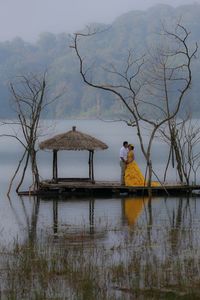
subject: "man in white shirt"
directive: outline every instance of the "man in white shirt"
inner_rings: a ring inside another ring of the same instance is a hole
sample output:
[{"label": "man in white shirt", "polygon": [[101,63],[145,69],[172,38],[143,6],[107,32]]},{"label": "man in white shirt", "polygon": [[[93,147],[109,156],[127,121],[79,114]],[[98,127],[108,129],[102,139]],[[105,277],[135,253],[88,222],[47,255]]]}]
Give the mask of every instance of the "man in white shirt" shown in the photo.
[{"label": "man in white shirt", "polygon": [[120,158],[121,174],[121,185],[124,185],[125,184],[124,179],[125,172],[127,159],[128,149],[128,143],[129,142],[125,141],[124,140],[123,145],[120,150]]}]

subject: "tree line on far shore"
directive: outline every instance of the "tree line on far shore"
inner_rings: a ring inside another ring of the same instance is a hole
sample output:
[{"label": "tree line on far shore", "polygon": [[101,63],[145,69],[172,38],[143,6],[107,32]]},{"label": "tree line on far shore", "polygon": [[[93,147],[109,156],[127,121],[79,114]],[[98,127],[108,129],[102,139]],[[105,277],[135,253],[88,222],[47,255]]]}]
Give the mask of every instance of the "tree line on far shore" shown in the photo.
[{"label": "tree line on far shore", "polygon": [[[48,74],[49,94],[51,99],[57,95],[61,95],[58,101],[49,106],[45,117],[52,118],[92,118],[100,117],[109,118],[114,116],[118,118],[122,117],[127,112],[122,109],[121,103],[112,95],[108,94],[103,91],[94,90],[85,85],[81,80],[77,58],[70,47],[71,43],[71,36],[66,33],[57,34],[47,33],[42,33],[35,44],[26,42],[20,38],[16,38],[11,41],[0,42],[0,101],[1,107],[0,118],[10,118],[15,116],[10,100],[9,82],[12,82],[16,76],[20,76],[29,72],[36,73],[46,70]],[[175,8],[165,5],[158,5],[145,11],[133,11],[119,17],[109,26],[102,24],[92,24],[102,32],[86,43],[81,45],[83,50],[87,49],[87,53],[91,60],[91,63],[95,61],[95,67],[101,65],[107,65],[111,62],[120,67],[122,62],[127,55],[128,49],[134,49],[136,56],[144,54],[159,38],[158,32],[162,22],[169,24],[176,19],[181,18],[183,23],[191,33],[189,43],[199,42],[200,38],[200,5],[194,3],[193,5],[181,6]],[[199,61],[198,54],[192,67],[193,73],[192,88],[185,97],[184,101],[190,109],[194,117],[199,117],[199,95],[198,88],[200,60]],[[96,71],[95,77],[101,80],[104,75],[103,71]],[[180,114],[184,111],[181,107]],[[94,65],[91,66],[89,61],[89,67],[94,67]]]}]

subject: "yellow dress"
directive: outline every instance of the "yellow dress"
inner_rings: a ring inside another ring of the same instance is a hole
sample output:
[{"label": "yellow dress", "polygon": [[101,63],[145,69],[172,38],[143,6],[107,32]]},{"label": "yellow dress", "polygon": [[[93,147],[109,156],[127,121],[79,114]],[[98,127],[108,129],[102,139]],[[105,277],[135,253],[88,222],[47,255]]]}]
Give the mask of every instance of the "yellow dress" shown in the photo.
[{"label": "yellow dress", "polygon": [[[146,186],[147,184],[145,181],[144,177],[138,165],[134,159],[134,155],[133,150],[130,150],[128,153],[127,159],[128,163],[125,172],[125,186]],[[157,182],[152,182],[151,185],[154,186],[159,186],[159,183]]]}]

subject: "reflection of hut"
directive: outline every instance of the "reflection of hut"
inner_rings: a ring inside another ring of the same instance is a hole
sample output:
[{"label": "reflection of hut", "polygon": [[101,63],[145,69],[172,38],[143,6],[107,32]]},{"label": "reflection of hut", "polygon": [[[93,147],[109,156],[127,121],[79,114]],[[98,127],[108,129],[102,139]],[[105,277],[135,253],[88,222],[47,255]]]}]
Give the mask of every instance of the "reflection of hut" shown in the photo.
[{"label": "reflection of hut", "polygon": [[[89,180],[93,182],[94,182],[94,172],[93,161],[94,151],[97,150],[103,150],[108,148],[108,146],[104,143],[97,139],[87,134],[77,131],[75,126],[73,126],[71,131],[61,134],[59,134],[51,138],[40,143],[40,149],[44,150],[46,149],[53,150],[53,181],[56,182],[59,180],[64,180],[64,178],[58,178],[58,174],[57,155],[58,151],[63,150],[71,150],[75,151],[79,150],[85,150],[89,151],[89,178],[84,178],[84,180]],[[81,178],[75,178],[77,179],[75,180],[79,179]]]}]

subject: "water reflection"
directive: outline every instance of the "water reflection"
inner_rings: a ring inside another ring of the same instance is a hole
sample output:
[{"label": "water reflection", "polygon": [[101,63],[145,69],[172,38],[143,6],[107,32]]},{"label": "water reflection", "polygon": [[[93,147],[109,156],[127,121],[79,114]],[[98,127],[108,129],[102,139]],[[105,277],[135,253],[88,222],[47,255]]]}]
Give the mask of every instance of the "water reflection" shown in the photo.
[{"label": "water reflection", "polygon": [[[53,227],[53,233],[55,236],[59,234],[59,218],[58,211],[59,199],[52,199],[53,207],[53,224],[52,229]],[[94,234],[94,205],[95,201],[93,198],[89,200],[89,232],[90,234]],[[38,201],[40,201],[39,198]]]},{"label": "water reflection", "polygon": [[[18,227],[19,228],[21,233],[25,232],[27,237],[28,237],[29,242],[34,243],[37,237],[37,227],[38,219],[40,204],[40,200],[36,197],[31,197],[31,209],[29,210],[26,205],[27,199],[24,199],[24,197],[19,197],[20,207],[21,207],[21,211],[19,213],[18,207],[15,206],[14,203],[10,197],[8,197],[8,202],[14,218]],[[21,235],[17,238],[21,239],[22,235]]]},{"label": "water reflection", "polygon": [[52,236],[56,239],[60,236],[68,234],[72,237],[72,235],[84,239],[84,235],[94,236],[99,238],[105,235],[108,222],[104,222],[103,211],[99,216],[99,203],[97,203],[97,208],[96,220],[95,217],[95,198],[90,198],[85,200],[75,199],[55,198],[44,199],[37,197],[28,197],[23,196],[19,197],[20,207],[20,214],[19,211],[19,207],[14,205],[16,203],[9,198],[9,205],[21,233],[25,232],[24,240],[28,241],[31,243],[35,243],[37,239],[44,239],[44,235]]},{"label": "water reflection", "polygon": [[[192,230],[193,232],[193,221],[191,209],[191,202],[193,201],[190,201],[189,196],[187,199],[183,198],[179,198],[176,208],[173,208],[171,215],[170,222],[169,239],[168,237],[170,247],[171,249],[171,254],[173,255],[177,255],[180,248],[185,248],[185,243],[188,238],[187,244],[188,243],[190,248],[191,246],[192,248],[193,241],[192,234],[193,236]],[[195,205],[194,208],[195,210]]]},{"label": "water reflection", "polygon": [[142,197],[135,197],[133,198],[125,198],[123,204],[124,202],[124,210],[125,218],[127,219],[128,225],[134,225],[137,221],[137,220],[140,216],[143,210],[144,210],[144,206],[148,203],[148,197],[140,198]]},{"label": "water reflection", "polygon": [[23,241],[28,240],[32,243],[39,239],[39,240],[50,237],[57,239],[64,236],[70,242],[74,240],[83,242],[85,240],[94,239],[108,243],[117,243],[126,232],[128,227],[132,235],[134,231],[140,230],[144,239],[145,239],[149,246],[159,242],[167,247],[171,254],[176,254],[180,248],[184,248],[192,242],[192,244],[200,245],[199,237],[200,225],[199,219],[200,207],[200,203],[194,198],[182,198],[170,197],[166,198],[160,197],[150,199],[147,197],[134,197],[101,199],[97,198],[78,199],[56,198],[45,199],[34,197],[20,197],[18,204],[10,199],[9,203],[15,222],[18,227],[18,235]]},{"label": "water reflection", "polygon": [[33,206],[31,218],[31,222],[29,224],[28,219],[28,214],[27,217],[27,221],[29,237],[29,241],[33,243],[36,241],[37,235],[37,227],[38,217],[40,205],[40,200],[36,197],[34,197],[33,202]]},{"label": "water reflection", "polygon": [[[199,220],[200,205],[196,198],[165,198],[132,197],[109,199],[90,198],[85,200],[79,199],[52,198],[47,199],[31,198],[20,198],[21,213],[11,200],[9,203],[20,226],[24,223],[24,228],[26,232],[22,249],[27,249],[24,253],[25,260],[19,259],[17,255],[11,257],[10,264],[14,262],[14,266],[24,267],[24,260],[29,267],[33,262],[32,255],[27,255],[31,250],[34,255],[34,263],[39,262],[38,277],[33,273],[37,280],[43,278],[40,274],[41,270],[40,263],[45,261],[47,266],[46,276],[51,270],[51,288],[64,294],[68,291],[70,300],[76,285],[69,285],[74,282],[83,282],[88,274],[93,276],[90,281],[94,282],[97,278],[97,287],[101,290],[105,287],[110,299],[133,299],[133,286],[139,291],[148,289],[155,290],[155,295],[160,299],[164,299],[164,295],[158,296],[159,288],[162,293],[164,289],[171,292],[172,287],[178,291],[182,291],[186,284],[191,289],[191,281],[198,288],[199,271],[198,267],[200,255],[199,248],[200,243],[199,238],[200,227]],[[118,291],[126,291],[125,298]],[[21,282],[22,271],[17,278]],[[75,272],[75,277],[71,277],[72,272]],[[127,290],[131,296],[127,298]],[[98,297],[89,297],[96,300]],[[28,257],[32,258],[27,263]],[[37,272],[35,266],[33,272]],[[23,257],[20,252],[19,258]]]}]

